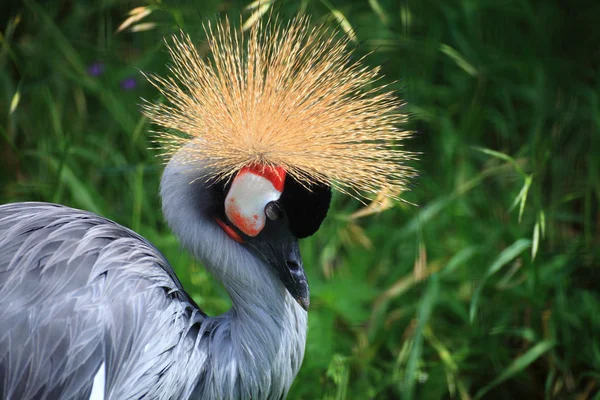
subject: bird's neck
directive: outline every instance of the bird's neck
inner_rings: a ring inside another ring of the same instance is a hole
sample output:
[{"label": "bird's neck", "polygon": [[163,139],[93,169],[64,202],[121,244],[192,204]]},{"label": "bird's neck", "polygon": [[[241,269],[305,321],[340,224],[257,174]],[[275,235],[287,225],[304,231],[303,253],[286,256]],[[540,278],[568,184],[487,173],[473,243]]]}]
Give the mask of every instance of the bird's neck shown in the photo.
[{"label": "bird's neck", "polygon": [[223,283],[232,300],[232,309],[225,314],[204,320],[199,330],[195,354],[203,381],[198,387],[200,398],[217,395],[218,398],[278,398],[285,395],[299,368],[303,358],[307,325],[307,314],[290,295],[272,270],[238,243],[231,239],[205,211],[213,207],[214,195],[210,192],[211,187],[203,183],[191,169],[181,169],[171,164],[166,167],[161,184],[161,193],[165,218],[184,246],[198,258],[215,277]]},{"label": "bird's neck", "polygon": [[300,368],[303,358],[306,339],[307,314],[286,291],[276,293],[268,285],[254,286],[253,290],[244,285],[224,284],[232,299],[232,309],[223,315],[205,320],[201,325],[196,355],[200,360],[207,356],[211,363],[204,363],[204,377],[198,385],[198,398],[284,398]]}]

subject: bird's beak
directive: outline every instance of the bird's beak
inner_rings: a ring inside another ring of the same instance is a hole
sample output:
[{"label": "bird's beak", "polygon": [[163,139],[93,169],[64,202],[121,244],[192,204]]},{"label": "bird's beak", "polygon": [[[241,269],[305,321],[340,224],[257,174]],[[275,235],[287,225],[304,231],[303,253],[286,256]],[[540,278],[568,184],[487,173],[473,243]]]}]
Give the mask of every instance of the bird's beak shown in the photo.
[{"label": "bird's beak", "polygon": [[270,266],[272,266],[287,289],[292,296],[304,310],[308,310],[310,299],[310,295],[308,283],[303,266],[297,239],[294,238],[293,242],[288,248],[283,250],[286,259],[284,263],[279,262]]},{"label": "bird's beak", "polygon": [[310,299],[309,287],[303,266],[297,238],[293,235],[285,225],[274,222],[272,223],[267,223],[262,232],[256,237],[246,239],[249,246],[258,256],[263,258],[270,267],[272,268],[291,295],[304,310],[308,310]]}]

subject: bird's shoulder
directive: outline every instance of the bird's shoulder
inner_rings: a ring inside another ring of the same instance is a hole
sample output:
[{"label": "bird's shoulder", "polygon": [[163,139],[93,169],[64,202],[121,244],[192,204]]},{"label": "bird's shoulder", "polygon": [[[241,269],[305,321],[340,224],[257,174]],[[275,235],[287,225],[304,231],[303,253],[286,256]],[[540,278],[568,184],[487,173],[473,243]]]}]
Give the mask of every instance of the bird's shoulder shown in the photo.
[{"label": "bird's shoulder", "polygon": [[5,286],[12,279],[22,282],[29,275],[43,276],[39,283],[44,284],[56,280],[67,281],[82,286],[93,284],[96,279],[106,277],[109,272],[119,275],[135,277],[141,280],[152,280],[162,284],[172,292],[181,292],[185,299],[191,301],[184,291],[170,264],[155,246],[139,234],[113,221],[86,211],[49,203],[26,202],[0,205],[0,285]]},{"label": "bird's shoulder", "polygon": [[37,398],[54,394],[67,398],[69,394],[79,398],[90,393],[92,379],[105,362],[107,385],[118,387],[134,387],[133,383],[121,381],[139,375],[139,379],[158,379],[141,372],[145,364],[169,362],[162,354],[177,346],[182,334],[194,324],[202,323],[204,316],[182,287],[166,259],[150,242],[134,232],[112,221],[89,212],[49,203],[15,203],[0,206],[0,387],[0,398],[9,398],[18,392],[22,398]]}]

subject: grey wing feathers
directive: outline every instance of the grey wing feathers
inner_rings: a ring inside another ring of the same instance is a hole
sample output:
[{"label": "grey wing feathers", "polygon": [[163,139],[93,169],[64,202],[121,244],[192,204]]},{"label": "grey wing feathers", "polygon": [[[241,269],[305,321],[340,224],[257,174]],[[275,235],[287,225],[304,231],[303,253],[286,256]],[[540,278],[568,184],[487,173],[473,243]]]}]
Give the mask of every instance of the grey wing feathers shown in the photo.
[{"label": "grey wing feathers", "polygon": [[[167,262],[153,246],[137,234],[113,222],[90,213],[52,204],[38,203],[19,203],[0,206],[0,399],[77,399],[90,397],[93,378],[103,362],[106,366],[106,384],[113,398],[130,398],[148,395],[135,387],[144,387],[141,382],[159,378],[139,366],[157,365],[164,370],[170,367],[168,358],[163,353],[178,346],[190,320],[199,321],[204,317],[182,288]],[[166,329],[177,332],[157,338]]]}]

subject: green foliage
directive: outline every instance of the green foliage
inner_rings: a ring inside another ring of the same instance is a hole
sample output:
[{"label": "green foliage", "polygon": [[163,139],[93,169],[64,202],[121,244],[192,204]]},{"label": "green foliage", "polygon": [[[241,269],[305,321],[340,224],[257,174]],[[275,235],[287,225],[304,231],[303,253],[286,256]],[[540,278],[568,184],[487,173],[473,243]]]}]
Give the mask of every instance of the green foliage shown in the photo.
[{"label": "green foliage", "polygon": [[[406,148],[423,153],[416,166],[422,174],[405,198],[419,207],[398,203],[389,210],[360,218],[361,203],[337,194],[331,212],[320,231],[301,245],[312,291],[307,349],[303,367],[288,397],[295,399],[361,399],[365,398],[464,399],[593,398],[600,386],[600,294],[598,289],[600,170],[600,105],[598,4],[541,1],[403,0],[310,0],[275,2],[228,1],[152,0],[125,3],[114,0],[34,2],[9,2],[0,19],[0,158],[1,202],[33,200],[52,201],[90,210],[135,229],[158,246],[170,260],[195,300],[210,314],[223,313],[230,305],[225,292],[200,266],[183,253],[162,220],[157,192],[161,170],[146,120],[139,114],[140,97],[152,99],[158,95],[142,78],[139,70],[165,75],[168,61],[161,39],[182,28],[202,43],[202,23],[226,14],[239,22],[239,14],[258,17],[272,6],[287,17],[302,9],[319,21],[326,21],[357,40],[359,54],[371,53],[366,60],[373,65],[382,64],[386,78],[407,101],[406,110],[412,117],[407,127],[417,132]],[[118,28],[135,6],[146,6],[151,13],[117,33]],[[123,89],[129,77],[136,80],[135,88]]]}]

